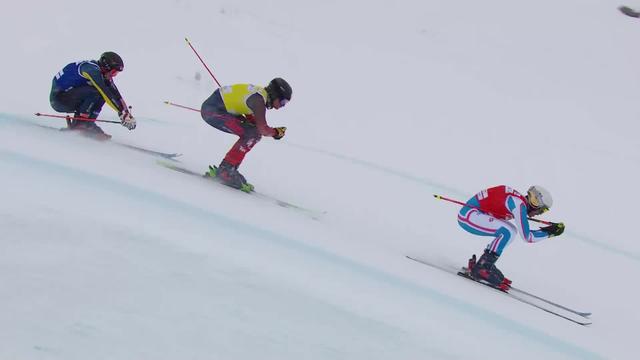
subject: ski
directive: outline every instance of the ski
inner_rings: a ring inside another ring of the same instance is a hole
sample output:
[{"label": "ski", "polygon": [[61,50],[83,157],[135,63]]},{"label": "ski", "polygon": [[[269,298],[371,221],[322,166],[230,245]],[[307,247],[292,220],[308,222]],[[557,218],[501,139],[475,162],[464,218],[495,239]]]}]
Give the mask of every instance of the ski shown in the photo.
[{"label": "ski", "polygon": [[[244,193],[257,197],[282,207],[292,209],[303,213],[309,216],[314,220],[319,220],[327,212],[323,211],[319,211],[307,208],[287,202],[266,194],[252,190],[254,191]],[[158,159],[157,163],[164,167],[181,173],[193,176],[224,186],[227,186],[202,173],[196,172],[186,168],[179,166],[174,163],[169,163]],[[239,191],[238,189],[233,189]]]},{"label": "ski", "polygon": [[640,16],[640,12],[636,11],[631,8],[627,6],[621,6],[617,8],[624,14],[631,17],[635,18],[639,18]]},{"label": "ski", "polygon": [[168,160],[175,161],[179,160],[175,158],[182,156],[182,154],[178,153],[167,153],[148,149],[136,146],[118,142],[112,141],[110,142],[130,149],[147,154],[164,158]]},{"label": "ski", "polygon": [[[116,141],[110,140],[109,143],[124,147],[129,149],[147,154],[164,158],[168,160],[174,161],[178,161],[177,157],[181,156],[183,154],[175,153],[168,153],[152,150],[137,146],[121,143]],[[63,132],[70,131],[66,128],[61,128],[50,126],[38,124],[32,124],[41,128]]]},{"label": "ski", "polygon": [[562,309],[580,316],[586,318],[590,317],[593,314],[590,312],[584,312],[575,310],[564,306],[557,303],[538,296],[536,295],[520,289],[519,288],[511,287],[510,290],[526,295],[551,305]]},{"label": "ski", "polygon": [[581,319],[575,319],[552,309],[542,306],[522,296],[519,296],[513,293],[496,288],[491,284],[480,279],[476,279],[468,275],[466,269],[464,267],[459,270],[452,269],[417,258],[406,256],[407,259],[423,264],[450,274],[459,276],[472,281],[477,284],[485,286],[525,304],[532,306],[553,315],[583,326],[593,324],[587,318],[591,313],[577,311],[550,301],[524,291],[512,288],[509,290],[515,290],[515,292],[544,302],[550,305],[577,315],[581,317]]}]

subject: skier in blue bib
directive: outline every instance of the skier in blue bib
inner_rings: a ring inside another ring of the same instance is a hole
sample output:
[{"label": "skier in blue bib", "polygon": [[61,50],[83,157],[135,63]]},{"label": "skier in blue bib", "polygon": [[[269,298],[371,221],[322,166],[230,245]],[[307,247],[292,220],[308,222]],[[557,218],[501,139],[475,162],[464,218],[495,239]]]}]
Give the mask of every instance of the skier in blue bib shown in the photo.
[{"label": "skier in blue bib", "polygon": [[86,135],[99,140],[108,140],[112,136],[105,133],[93,120],[98,117],[105,102],[117,112],[123,126],[132,131],[136,126],[136,120],[131,114],[113,80],[118,73],[124,70],[124,64],[121,57],[113,52],[104,52],[98,60],[86,60],[68,64],[53,77],[50,97],[50,102],[53,109],[58,112],[67,113],[73,113],[75,119],[67,122],[69,129],[82,131]]}]

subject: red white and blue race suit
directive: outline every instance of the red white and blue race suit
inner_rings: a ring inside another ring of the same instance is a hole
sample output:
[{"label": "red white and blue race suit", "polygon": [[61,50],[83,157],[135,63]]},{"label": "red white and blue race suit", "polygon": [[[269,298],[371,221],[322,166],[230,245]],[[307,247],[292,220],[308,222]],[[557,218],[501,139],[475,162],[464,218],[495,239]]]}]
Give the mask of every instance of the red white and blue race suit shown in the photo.
[{"label": "red white and blue race suit", "polygon": [[495,237],[493,241],[487,245],[487,249],[500,255],[504,249],[519,232],[525,242],[532,243],[548,238],[549,234],[540,230],[531,231],[527,217],[527,204],[526,199],[523,195],[511,188],[504,185],[500,185],[482,191],[473,196],[460,211],[458,215],[458,223],[465,230],[475,235]]}]

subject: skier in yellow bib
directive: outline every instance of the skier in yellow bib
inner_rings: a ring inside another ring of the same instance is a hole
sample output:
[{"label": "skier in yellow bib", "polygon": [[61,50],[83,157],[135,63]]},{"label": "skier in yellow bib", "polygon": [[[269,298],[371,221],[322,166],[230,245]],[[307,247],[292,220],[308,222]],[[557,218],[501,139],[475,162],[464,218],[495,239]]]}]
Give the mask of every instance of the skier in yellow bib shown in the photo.
[{"label": "skier in yellow bib", "polygon": [[286,127],[270,127],[266,120],[266,109],[279,109],[287,104],[291,100],[292,92],[291,86],[282,78],[275,78],[265,87],[249,84],[239,84],[224,86],[217,90],[202,104],[201,111],[202,118],[210,125],[221,131],[239,136],[239,140],[230,149],[218,167],[210,166],[208,175],[216,178],[226,185],[248,192],[253,191],[253,186],[238,172],[238,168],[246,155],[263,136],[268,136],[278,140],[285,136]]}]

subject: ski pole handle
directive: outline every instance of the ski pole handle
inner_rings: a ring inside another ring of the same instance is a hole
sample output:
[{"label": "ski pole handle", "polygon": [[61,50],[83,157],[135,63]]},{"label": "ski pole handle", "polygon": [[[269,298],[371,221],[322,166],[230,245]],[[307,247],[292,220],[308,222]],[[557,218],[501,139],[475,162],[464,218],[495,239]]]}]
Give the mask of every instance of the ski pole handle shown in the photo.
[{"label": "ski pole handle", "polygon": [[[478,210],[483,211],[481,208],[471,205],[452,199],[440,195],[434,194],[433,195],[436,199],[443,200],[457,204],[467,207],[473,208]],[[546,221],[528,217],[529,220],[534,222],[543,223],[541,224],[551,225],[555,223],[547,221]]]}]

